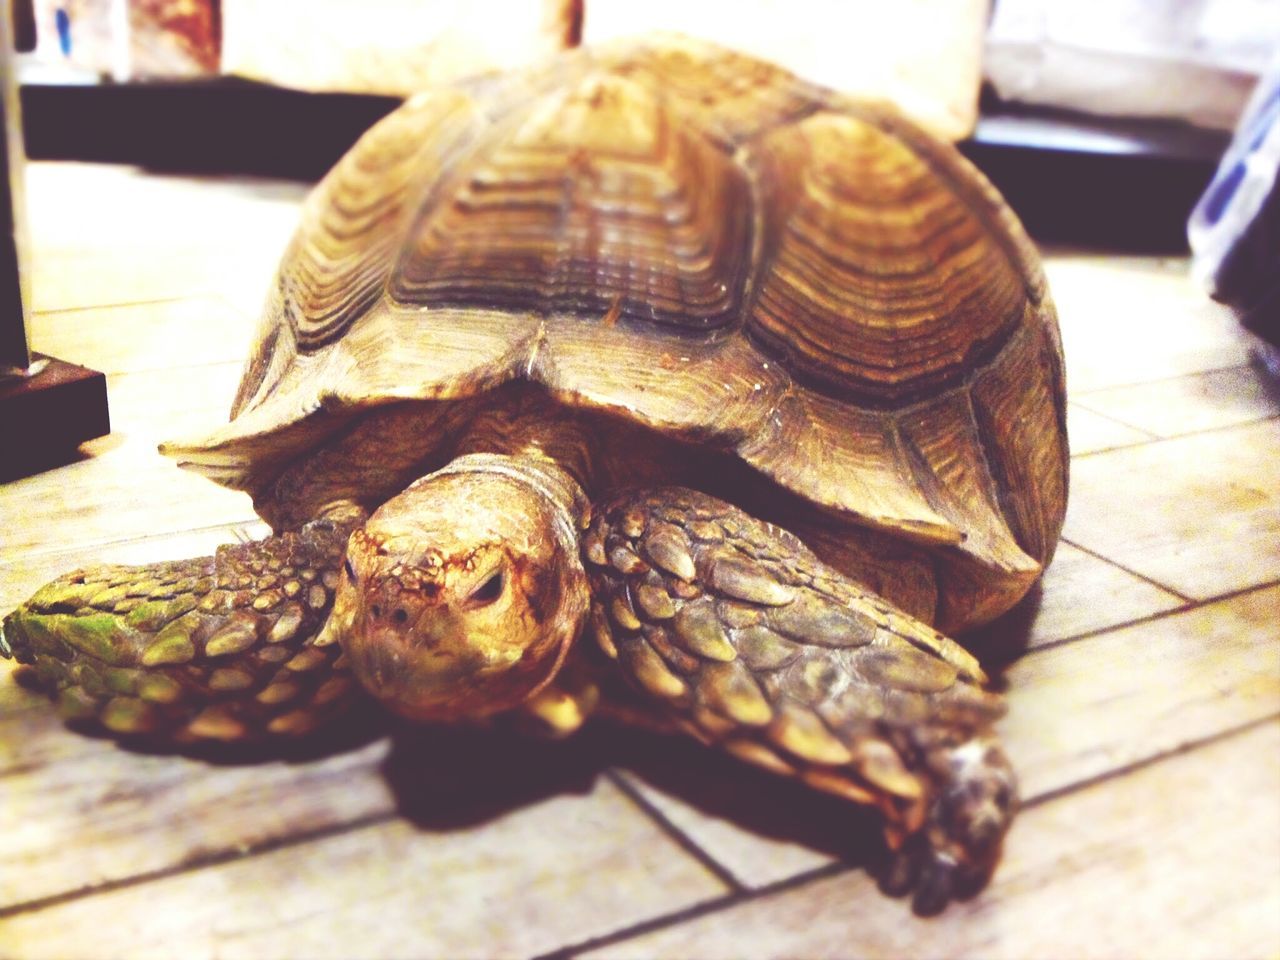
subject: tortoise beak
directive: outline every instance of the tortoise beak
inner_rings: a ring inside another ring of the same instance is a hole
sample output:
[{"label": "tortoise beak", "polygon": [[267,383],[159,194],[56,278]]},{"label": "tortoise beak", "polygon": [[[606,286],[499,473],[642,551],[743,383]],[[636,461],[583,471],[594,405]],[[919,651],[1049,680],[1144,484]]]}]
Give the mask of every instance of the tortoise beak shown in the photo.
[{"label": "tortoise beak", "polygon": [[394,711],[412,719],[452,717],[475,708],[476,686],[488,664],[482,653],[467,642],[465,626],[456,614],[441,604],[426,604],[414,614],[399,618],[384,607],[374,612],[369,602],[360,602],[342,642],[354,673],[366,689]]}]

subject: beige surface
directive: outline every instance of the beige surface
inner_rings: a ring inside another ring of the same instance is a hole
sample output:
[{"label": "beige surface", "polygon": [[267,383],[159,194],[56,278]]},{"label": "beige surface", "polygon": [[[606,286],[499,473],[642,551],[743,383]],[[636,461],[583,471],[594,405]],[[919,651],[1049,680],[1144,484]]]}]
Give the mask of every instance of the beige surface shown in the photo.
[{"label": "beige surface", "polygon": [[[0,956],[193,956],[527,956],[585,945],[605,956],[1277,956],[1280,944],[1280,662],[1275,611],[1280,608],[1280,406],[1255,375],[1237,327],[1190,286],[1183,261],[1060,253],[1048,262],[1064,325],[1076,452],[1067,538],[1040,596],[972,641],[1010,685],[1010,713],[1001,726],[1030,798],[991,888],[935,920],[915,920],[903,902],[882,898],[863,868],[875,826],[837,804],[690,746],[638,735],[549,744],[358,726],[325,756],[214,759],[144,754],[66,732],[42,701],[0,678]],[[153,452],[157,438],[223,418],[260,299],[303,192],[290,184],[146,176],[125,168],[34,164],[30,200],[36,252],[35,346],[108,371],[115,434],[87,445],[79,462],[0,487],[0,614],[58,570],[98,561],[138,562],[205,551],[239,533],[261,533],[246,499],[180,472]]]},{"label": "beige surface", "polygon": [[970,133],[976,121],[984,34],[990,0],[898,0],[890,5],[869,0],[738,0],[733,4],[669,0],[353,0],[222,0],[222,71],[294,88],[403,95],[472,74],[523,66],[571,45],[578,16],[584,44],[658,32],[677,33],[700,37],[777,63],[812,81],[858,95],[894,101],[920,123],[947,139],[958,140]]},{"label": "beige surface", "polygon": [[779,64],[809,80],[861,96],[893,101],[915,120],[944,138],[958,141],[970,133],[976,122],[984,34],[990,0],[896,0],[892,4],[871,0],[739,0],[731,5],[685,0],[585,0],[583,38],[585,44],[655,31],[670,31],[700,37]]},{"label": "beige surface", "polygon": [[522,66],[565,48],[571,37],[575,16],[573,0],[270,0],[222,0],[222,72],[307,90],[407,95],[430,86],[482,72]]}]

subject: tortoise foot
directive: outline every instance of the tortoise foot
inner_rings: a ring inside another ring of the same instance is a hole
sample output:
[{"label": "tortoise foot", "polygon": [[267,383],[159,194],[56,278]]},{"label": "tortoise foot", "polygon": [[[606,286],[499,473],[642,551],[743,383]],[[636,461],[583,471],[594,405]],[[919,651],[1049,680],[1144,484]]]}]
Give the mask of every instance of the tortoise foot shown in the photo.
[{"label": "tortoise foot", "polygon": [[71,572],[43,587],[0,624],[0,653],[30,666],[37,687],[53,699],[67,720],[100,725],[114,734],[156,741],[248,740],[307,733],[350,700],[353,687],[344,669],[335,669],[339,648],[315,646],[310,642],[328,617],[347,532],[323,521],[295,533],[220,548],[214,556],[135,567],[107,566]]},{"label": "tortoise foot", "polygon": [[1004,837],[1017,808],[1017,788],[1012,768],[995,738],[978,737],[959,746],[934,750],[927,763],[937,778],[937,791],[922,829],[901,843],[879,880],[884,892],[899,896],[911,893],[913,911],[924,916],[940,913],[951,900],[969,898],[987,884],[998,860]]},{"label": "tortoise foot", "polygon": [[643,698],[693,736],[749,762],[883,812],[889,847],[900,854],[887,879],[887,887],[914,892],[917,912],[934,913],[960,892],[978,888],[992,870],[1015,807],[1014,775],[991,729],[1005,707],[1000,696],[984,688],[985,674],[961,646],[818,559],[799,539],[728,504],[692,490],[664,488],[622,494],[597,506],[582,542],[584,558],[595,588],[592,623],[599,648]]}]

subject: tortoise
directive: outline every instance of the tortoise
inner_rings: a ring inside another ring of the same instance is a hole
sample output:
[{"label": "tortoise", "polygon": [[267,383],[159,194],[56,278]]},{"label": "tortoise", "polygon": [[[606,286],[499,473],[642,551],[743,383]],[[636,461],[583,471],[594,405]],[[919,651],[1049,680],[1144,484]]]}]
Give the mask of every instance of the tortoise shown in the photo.
[{"label": "tortoise", "polygon": [[321,728],[364,690],[400,716],[428,722],[519,723],[564,737],[594,715],[685,733],[756,765],[882,812],[891,859],[885,882],[926,914],[989,877],[1017,803],[1015,776],[992,728],[1005,707],[973,656],[950,637],[1009,611],[1050,563],[1063,520],[1068,482],[1063,369],[1057,321],[1035,250],[997,192],[951,146],[935,141],[891,109],[815,87],[769,64],[698,41],[665,36],[572,51],[536,67],[420,93],[372,128],[314,190],[276,276],[227,426],[161,450],[220,483],[249,493],[274,535],[189,561],[75,571],[46,586],[4,621],[4,652],[27,664],[68,717],[91,720],[117,734],[180,742],[288,737]]}]

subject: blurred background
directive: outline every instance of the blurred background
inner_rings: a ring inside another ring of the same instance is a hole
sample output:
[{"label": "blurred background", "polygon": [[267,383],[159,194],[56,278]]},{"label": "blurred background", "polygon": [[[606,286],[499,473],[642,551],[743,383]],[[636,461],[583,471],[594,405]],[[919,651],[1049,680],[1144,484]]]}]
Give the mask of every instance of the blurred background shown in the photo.
[{"label": "blurred background", "polygon": [[480,72],[519,66],[566,47],[656,29],[693,34],[773,60],[814,81],[860,95],[888,98],[936,133],[954,141],[994,179],[1039,238],[1181,249],[1189,210],[1206,185],[1280,37],[1280,5],[1270,0],[1069,0],[741,0],[730,5],[675,0],[60,0],[16,0],[20,46],[31,50],[18,63],[29,153],[33,158],[110,160],[192,170],[249,172],[315,178],[369,125],[414,89]]},{"label": "blurred background", "polygon": [[[313,183],[373,124],[415,90],[469,76],[527,65],[560,50],[632,34],[667,31],[696,35],[781,64],[808,79],[859,96],[891,100],[926,128],[955,144],[995,183],[1039,243],[1163,255],[1195,254],[1189,271],[1199,289],[1230,306],[1259,339],[1254,353],[1274,375],[1280,372],[1280,271],[1275,269],[1280,232],[1274,186],[1280,159],[1280,4],[1272,0],[811,0],[740,0],[731,5],[678,0],[62,0],[11,0],[13,45],[18,52],[6,60],[17,97],[9,112],[11,166],[27,159],[127,164],[171,174],[264,176]],[[24,338],[0,323],[0,367],[26,369]],[[23,205],[20,178],[9,206],[19,222]]]}]

